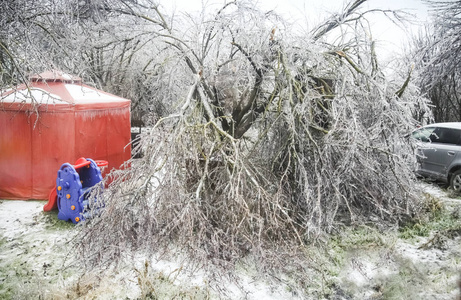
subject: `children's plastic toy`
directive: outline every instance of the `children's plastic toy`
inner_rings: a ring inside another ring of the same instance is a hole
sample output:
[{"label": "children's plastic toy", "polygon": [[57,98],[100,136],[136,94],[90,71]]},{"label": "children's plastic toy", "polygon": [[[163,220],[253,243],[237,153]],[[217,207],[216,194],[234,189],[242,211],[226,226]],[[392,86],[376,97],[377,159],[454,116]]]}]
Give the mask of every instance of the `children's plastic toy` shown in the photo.
[{"label": "children's plastic toy", "polygon": [[83,220],[89,215],[86,211],[89,207],[89,190],[97,184],[102,184],[102,175],[99,167],[107,166],[108,161],[95,161],[91,159],[86,159],[82,157],[77,160],[74,165],[67,163],[63,164],[57,172],[56,187],[52,189],[49,195],[48,203],[44,207],[44,211],[49,211],[57,207],[59,211],[58,218],[65,221],[71,220],[75,225]]}]

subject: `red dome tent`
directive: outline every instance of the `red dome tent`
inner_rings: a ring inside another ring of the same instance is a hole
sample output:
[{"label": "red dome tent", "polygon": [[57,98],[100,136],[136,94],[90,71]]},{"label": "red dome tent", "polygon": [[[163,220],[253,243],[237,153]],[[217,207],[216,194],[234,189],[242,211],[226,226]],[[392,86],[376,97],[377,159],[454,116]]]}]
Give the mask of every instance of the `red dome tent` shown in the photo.
[{"label": "red dome tent", "polygon": [[47,199],[50,190],[54,187],[58,169],[65,162],[74,163],[80,156],[97,160],[105,160],[109,162],[109,169],[120,167],[122,163],[130,158],[130,101],[104,92],[83,84],[80,78],[54,71],[32,76],[30,84],[3,91],[0,95],[0,199]]}]

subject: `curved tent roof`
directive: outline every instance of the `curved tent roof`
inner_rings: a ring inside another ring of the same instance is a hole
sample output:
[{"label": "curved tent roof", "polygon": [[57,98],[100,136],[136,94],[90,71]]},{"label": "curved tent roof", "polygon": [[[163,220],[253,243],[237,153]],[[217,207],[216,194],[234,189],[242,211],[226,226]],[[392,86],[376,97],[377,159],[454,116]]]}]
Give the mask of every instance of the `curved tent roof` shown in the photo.
[{"label": "curved tent roof", "polygon": [[23,109],[25,104],[29,104],[36,106],[52,105],[57,106],[61,105],[70,109],[73,107],[80,110],[90,108],[94,109],[112,107],[124,107],[130,104],[130,100],[116,96],[94,88],[82,83],[82,80],[78,77],[73,76],[57,71],[48,71],[37,75],[31,76],[29,85],[23,84],[11,89],[1,91],[0,96],[0,108],[7,110],[14,110]]},{"label": "curved tent roof", "polygon": [[102,160],[107,160],[110,168],[118,168],[131,156],[129,144],[131,139],[130,120],[130,100],[107,93],[84,84],[80,78],[57,71],[49,71],[30,77],[29,83],[0,92],[0,198],[13,199],[46,199],[50,190],[54,185],[57,170],[65,162],[73,163],[80,157]]}]

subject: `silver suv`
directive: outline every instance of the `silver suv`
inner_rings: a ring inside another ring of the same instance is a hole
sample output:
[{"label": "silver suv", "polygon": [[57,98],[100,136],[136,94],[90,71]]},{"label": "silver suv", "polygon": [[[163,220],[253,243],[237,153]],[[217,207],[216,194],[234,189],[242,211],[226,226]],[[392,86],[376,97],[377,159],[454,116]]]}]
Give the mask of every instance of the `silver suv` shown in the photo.
[{"label": "silver suv", "polygon": [[449,184],[455,191],[461,191],[461,122],[454,122],[450,123],[439,123],[428,125],[416,130],[412,133],[412,137],[418,140],[417,158],[418,164],[417,174],[427,177],[442,181]]}]

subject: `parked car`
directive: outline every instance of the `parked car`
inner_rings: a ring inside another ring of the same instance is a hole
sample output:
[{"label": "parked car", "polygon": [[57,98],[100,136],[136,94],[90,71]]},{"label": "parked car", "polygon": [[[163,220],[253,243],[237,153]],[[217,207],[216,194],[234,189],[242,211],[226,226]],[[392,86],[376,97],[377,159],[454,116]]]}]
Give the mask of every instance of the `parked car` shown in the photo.
[{"label": "parked car", "polygon": [[419,175],[441,181],[447,183],[456,191],[461,191],[461,122],[452,122],[450,123],[437,123],[425,126],[413,131],[411,136],[418,141],[417,155],[418,167],[416,171]]}]

